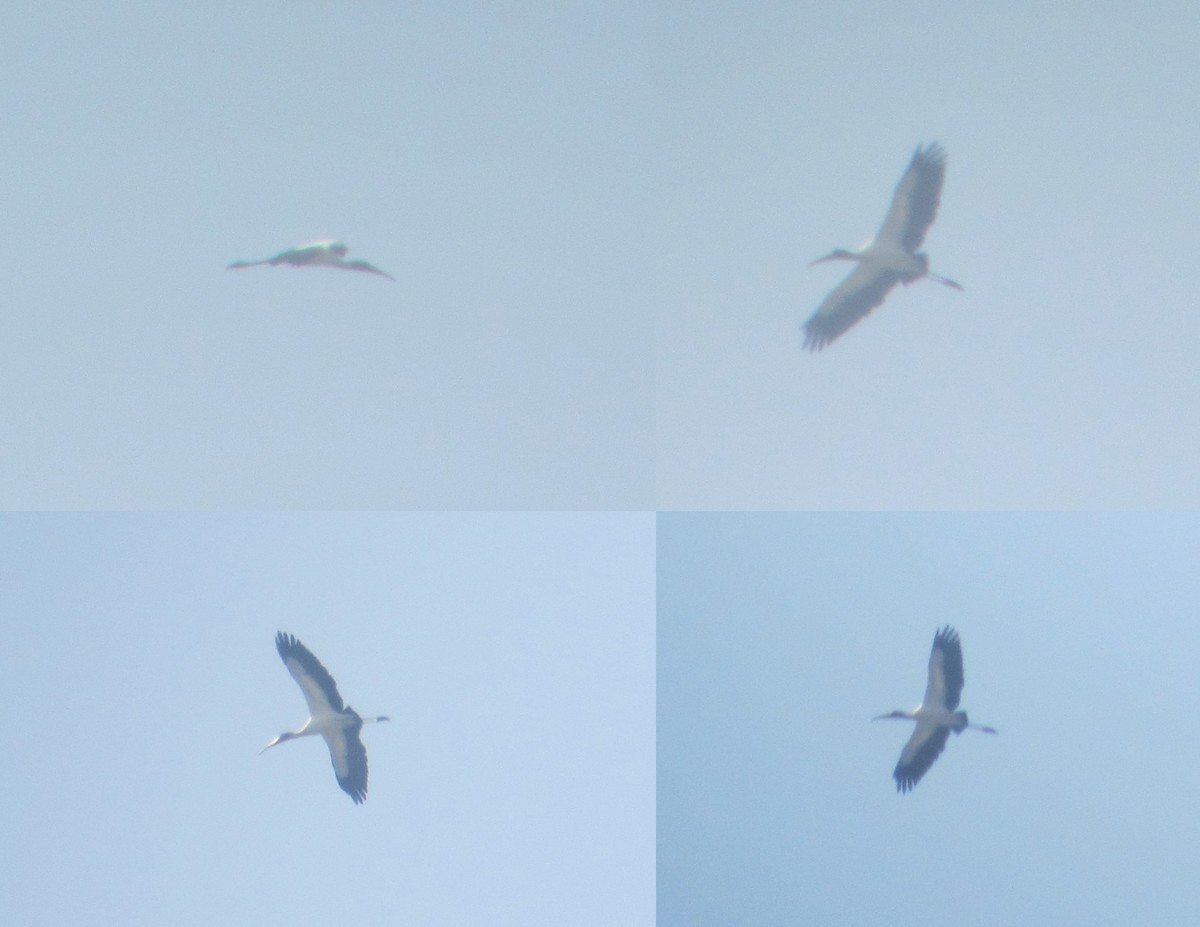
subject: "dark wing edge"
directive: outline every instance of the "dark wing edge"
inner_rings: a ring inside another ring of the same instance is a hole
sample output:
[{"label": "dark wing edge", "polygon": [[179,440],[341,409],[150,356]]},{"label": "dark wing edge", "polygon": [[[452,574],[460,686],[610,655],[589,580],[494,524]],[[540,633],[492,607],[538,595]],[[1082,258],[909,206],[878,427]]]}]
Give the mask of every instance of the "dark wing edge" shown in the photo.
[{"label": "dark wing edge", "polygon": [[913,253],[922,245],[928,229],[934,221],[939,207],[946,166],[946,151],[936,142],[923,148],[918,147],[912,158],[907,172],[901,183],[909,182],[908,199],[909,218],[902,239],[904,247]]},{"label": "dark wing edge", "polygon": [[953,710],[958,707],[964,683],[963,663],[960,639],[957,632],[948,624],[936,633],[932,651],[942,650],[942,669],[945,687],[945,700],[947,709]]},{"label": "dark wing edge", "polygon": [[342,736],[345,743],[348,770],[345,776],[340,776],[334,763],[334,770],[339,786],[351,797],[355,804],[361,804],[366,800],[368,780],[368,765],[365,747],[360,736],[363,723],[357,714],[347,707],[346,711],[353,715],[355,723],[343,729]]},{"label": "dark wing edge", "polygon": [[897,791],[902,794],[911,791],[933,764],[943,751],[950,733],[950,728],[940,725],[920,747],[906,765],[903,761],[903,754],[894,771],[893,776],[897,784]]},{"label": "dark wing edge", "polygon": [[861,268],[857,269],[832,292],[804,324],[804,350],[819,351],[845,333],[883,302],[889,292],[901,279],[899,275],[887,272],[879,273],[845,293],[838,292],[850,287],[852,280]]},{"label": "dark wing edge", "polygon": [[343,711],[344,704],[335,682],[329,672],[313,654],[292,635],[277,631],[276,644],[277,650],[286,667],[289,658],[297,661],[322,690],[335,711]]}]

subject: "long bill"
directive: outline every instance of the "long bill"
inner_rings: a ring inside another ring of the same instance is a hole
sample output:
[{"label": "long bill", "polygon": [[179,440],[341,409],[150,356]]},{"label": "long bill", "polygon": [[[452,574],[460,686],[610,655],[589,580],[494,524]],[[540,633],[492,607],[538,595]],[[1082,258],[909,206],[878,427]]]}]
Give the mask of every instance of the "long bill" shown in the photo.
[{"label": "long bill", "polygon": [[270,742],[261,750],[259,755],[261,755],[271,748],[291,738],[285,738],[282,736],[277,737]]}]

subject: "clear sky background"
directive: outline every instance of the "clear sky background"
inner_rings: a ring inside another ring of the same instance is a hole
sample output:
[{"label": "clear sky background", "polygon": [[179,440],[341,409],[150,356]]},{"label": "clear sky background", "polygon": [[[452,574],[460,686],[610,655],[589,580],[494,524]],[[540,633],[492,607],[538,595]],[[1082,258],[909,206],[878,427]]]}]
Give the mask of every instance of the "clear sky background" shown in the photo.
[{"label": "clear sky background", "polygon": [[[118,516],[9,516],[0,523],[0,688],[5,706],[5,761],[0,767],[0,922],[16,925],[111,924],[375,924],[648,927],[654,922],[654,515]],[[297,729],[307,717],[303,697],[274,650],[276,630],[294,632],[328,667],[349,704],[364,713],[391,714],[392,722],[366,728],[371,793],[358,808],[338,787],[322,740],[311,737],[256,755],[279,731]]]},{"label": "clear sky background", "polygon": [[[769,2],[756,4],[668,2],[658,4],[661,134],[658,363],[658,501],[661,508],[775,509],[1176,507],[1200,505],[1194,462],[1200,457],[1200,319],[1188,257],[1200,250],[1200,121],[1196,117],[1200,6],[1176,0],[1141,6],[1115,3]],[[941,213],[926,242],[934,269],[965,284],[963,294],[926,282],[896,289],[882,308],[819,355],[801,351],[800,326],[850,267],[805,265],[836,246],[856,248],[874,234],[914,148],[936,139],[950,155]]]},{"label": "clear sky background", "polygon": [[[5,328],[0,344],[0,508],[652,508],[654,387],[650,162],[653,138],[654,7],[639,3],[217,3],[25,4],[7,11],[0,40],[0,197],[9,240],[0,253]],[[399,280],[345,272],[270,268],[226,272],[225,265],[330,236]]]},{"label": "clear sky background", "polygon": [[[822,924],[956,925],[1175,924],[1193,921],[1200,899],[1195,872],[1200,846],[1199,750],[1196,731],[1200,518],[1168,515],[667,514],[658,522],[658,898],[660,927]],[[957,627],[963,641],[966,683],[961,706],[974,721],[998,727],[998,737],[969,731],[957,736],[912,793],[900,796],[890,775],[912,725],[899,721],[869,722],[874,715],[921,702],[933,632],[944,623]]]}]

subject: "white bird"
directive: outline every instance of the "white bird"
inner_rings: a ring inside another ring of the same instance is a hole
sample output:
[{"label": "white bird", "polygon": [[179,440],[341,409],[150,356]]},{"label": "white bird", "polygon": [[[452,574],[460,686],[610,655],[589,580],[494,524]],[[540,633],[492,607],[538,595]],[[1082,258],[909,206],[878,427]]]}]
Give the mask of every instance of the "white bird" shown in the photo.
[{"label": "white bird", "polygon": [[933,764],[943,750],[952,730],[956,735],[969,727],[988,733],[997,734],[993,728],[968,723],[967,713],[956,710],[964,683],[961,646],[957,632],[948,626],[936,632],[929,660],[927,686],[923,703],[911,711],[896,710],[872,720],[891,718],[916,720],[915,730],[903,749],[893,774],[898,792],[905,793],[912,789]]},{"label": "white bird", "polygon": [[298,267],[310,266],[362,271],[382,276],[395,281],[391,275],[365,261],[359,260],[345,260],[348,249],[345,243],[335,240],[321,240],[296,247],[282,252],[270,258],[254,261],[237,261],[228,265],[226,269],[234,269],[265,265],[275,266],[281,264],[287,264]]},{"label": "white bird", "polygon": [[359,735],[364,723],[389,721],[387,716],[361,717],[352,709],[344,705],[333,678],[316,657],[293,636],[279,631],[276,638],[276,647],[285,665],[302,690],[311,715],[304,726],[296,731],[282,733],[268,744],[259,754],[283,742],[299,737],[319,734],[325,739],[339,786],[358,804],[366,799],[368,772],[366,752]]},{"label": "white bird", "polygon": [[936,215],[945,172],[946,156],[943,149],[935,143],[924,148],[918,147],[895,191],[890,208],[875,238],[856,252],[838,249],[808,266],[831,260],[857,261],[859,266],[830,293],[804,325],[804,347],[815,352],[835,340],[882,302],[897,282],[907,284],[924,277],[959,290],[963,289],[957,282],[930,273],[927,254],[917,252]]}]

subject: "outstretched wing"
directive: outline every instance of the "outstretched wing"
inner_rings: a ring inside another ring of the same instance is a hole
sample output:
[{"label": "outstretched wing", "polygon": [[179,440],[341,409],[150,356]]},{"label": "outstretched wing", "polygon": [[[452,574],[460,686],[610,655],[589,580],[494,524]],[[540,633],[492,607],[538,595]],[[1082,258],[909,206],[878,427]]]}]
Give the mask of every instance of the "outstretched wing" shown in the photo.
[{"label": "outstretched wing", "polygon": [[945,174],[946,153],[936,142],[924,148],[918,147],[895,190],[889,210],[875,239],[876,243],[889,243],[911,253],[919,248],[936,216]]},{"label": "outstretched wing", "polygon": [[902,278],[899,274],[861,262],[852,273],[828,295],[804,325],[804,349],[818,351],[839,337],[876,307],[882,303],[888,293]]},{"label": "outstretched wing", "polygon": [[351,709],[347,708],[351,723],[344,727],[322,732],[331,756],[331,760],[339,786],[358,804],[364,801],[367,793],[368,769],[366,752],[360,736],[363,721]]},{"label": "outstretched wing", "polygon": [[953,628],[947,626],[936,632],[929,659],[927,687],[923,705],[943,707],[951,712],[958,707],[964,682],[963,665],[960,639]]},{"label": "outstretched wing", "polygon": [[292,635],[278,632],[276,639],[276,647],[285,665],[302,690],[312,716],[334,712],[342,712],[344,704],[331,675],[315,656]]},{"label": "outstretched wing", "polygon": [[338,265],[342,269],[363,271],[382,276],[394,282],[396,279],[389,274],[374,266],[365,261],[358,260],[344,262]]},{"label": "outstretched wing", "polygon": [[903,793],[910,791],[930,768],[944,749],[950,733],[950,728],[919,722],[903,750],[893,775],[897,785],[897,791]]}]

